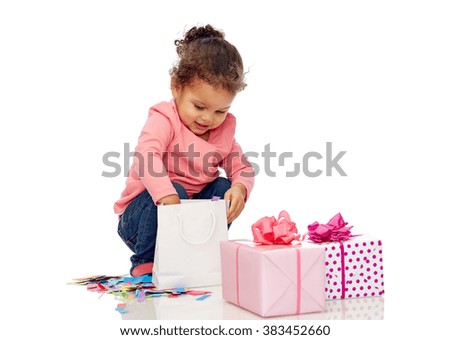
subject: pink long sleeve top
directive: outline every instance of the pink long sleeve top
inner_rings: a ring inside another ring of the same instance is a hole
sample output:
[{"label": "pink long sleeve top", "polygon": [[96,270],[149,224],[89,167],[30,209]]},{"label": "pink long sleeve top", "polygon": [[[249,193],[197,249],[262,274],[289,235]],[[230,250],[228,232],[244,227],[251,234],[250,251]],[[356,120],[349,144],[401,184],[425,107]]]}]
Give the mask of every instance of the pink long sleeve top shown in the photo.
[{"label": "pink long sleeve top", "polygon": [[171,182],[177,182],[185,188],[190,198],[219,176],[219,167],[223,168],[227,177],[232,184],[241,183],[247,190],[246,201],[254,185],[254,170],[243,154],[242,150],[234,137],[236,125],[236,119],[230,112],[219,127],[210,131],[210,135],[208,141],[203,140],[188,129],[180,120],[174,100],[167,102],[162,102],[150,108],[148,118],[141,132],[130,169],[126,181],[126,185],[119,200],[114,204],[114,213],[121,214],[132,200],[146,189],[156,204],[163,197],[177,193]]}]

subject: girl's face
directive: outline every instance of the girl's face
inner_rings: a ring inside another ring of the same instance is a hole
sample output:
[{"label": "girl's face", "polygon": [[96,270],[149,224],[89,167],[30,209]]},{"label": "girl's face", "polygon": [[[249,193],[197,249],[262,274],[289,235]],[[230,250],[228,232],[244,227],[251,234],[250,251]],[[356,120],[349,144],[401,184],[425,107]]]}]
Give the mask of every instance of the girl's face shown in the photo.
[{"label": "girl's face", "polygon": [[216,88],[201,80],[194,80],[193,82],[183,87],[177,87],[172,84],[171,90],[178,110],[181,121],[195,134],[202,137],[207,137],[209,134],[209,130],[216,128],[222,124],[234,99],[235,95],[222,88]]}]

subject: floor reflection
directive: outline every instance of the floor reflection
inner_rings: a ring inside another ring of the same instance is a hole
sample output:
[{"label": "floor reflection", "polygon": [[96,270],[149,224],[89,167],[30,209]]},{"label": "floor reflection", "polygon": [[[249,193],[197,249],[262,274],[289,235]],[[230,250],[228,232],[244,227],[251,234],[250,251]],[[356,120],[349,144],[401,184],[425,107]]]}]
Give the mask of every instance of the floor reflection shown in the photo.
[{"label": "floor reflection", "polygon": [[[228,302],[222,299],[221,288],[222,287],[208,287],[208,290],[213,292],[209,298],[199,301],[197,297],[184,295],[177,298],[169,298],[165,297],[153,298],[144,302],[131,301],[126,303],[126,307],[127,313],[121,315],[124,320],[234,320],[243,319],[248,320],[265,319],[253,313]],[[275,317],[269,318],[287,320],[291,319],[312,320],[382,320],[384,316],[384,297],[373,297],[369,298],[363,298],[326,301],[326,311],[319,313],[315,313]]]}]

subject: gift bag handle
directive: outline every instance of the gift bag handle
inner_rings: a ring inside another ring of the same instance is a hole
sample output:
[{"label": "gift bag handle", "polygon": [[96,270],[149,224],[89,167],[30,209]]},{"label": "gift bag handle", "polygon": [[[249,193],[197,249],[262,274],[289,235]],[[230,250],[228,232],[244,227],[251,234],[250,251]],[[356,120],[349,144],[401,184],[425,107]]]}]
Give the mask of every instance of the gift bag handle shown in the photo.
[{"label": "gift bag handle", "polygon": [[192,245],[200,245],[205,243],[209,241],[209,240],[212,236],[214,232],[216,224],[216,219],[214,213],[210,211],[209,214],[211,215],[213,223],[212,224],[211,230],[206,239],[199,242],[195,242],[188,239],[184,233],[183,223],[182,222],[182,218],[180,214],[176,214],[178,218],[180,230],[180,234],[183,239],[188,243]]}]

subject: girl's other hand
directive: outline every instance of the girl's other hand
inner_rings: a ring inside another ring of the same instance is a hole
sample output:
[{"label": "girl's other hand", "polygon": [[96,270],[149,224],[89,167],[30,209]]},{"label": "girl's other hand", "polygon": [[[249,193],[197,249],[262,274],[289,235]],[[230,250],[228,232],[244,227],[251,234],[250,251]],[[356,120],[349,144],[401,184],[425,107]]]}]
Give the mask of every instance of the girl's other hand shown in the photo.
[{"label": "girl's other hand", "polygon": [[247,193],[245,186],[239,183],[235,183],[237,184],[232,185],[230,189],[224,194],[224,199],[230,201],[230,206],[227,213],[227,219],[228,223],[233,222],[241,213],[244,208],[245,204],[245,198]]},{"label": "girl's other hand", "polygon": [[180,204],[180,199],[178,195],[170,195],[162,198],[158,201],[158,204],[163,205],[169,205],[176,204]]}]

